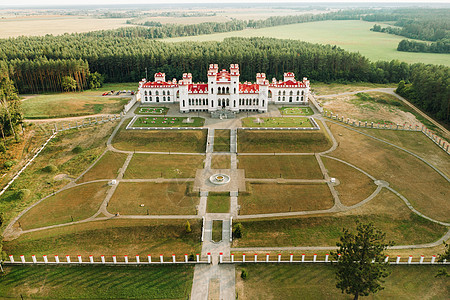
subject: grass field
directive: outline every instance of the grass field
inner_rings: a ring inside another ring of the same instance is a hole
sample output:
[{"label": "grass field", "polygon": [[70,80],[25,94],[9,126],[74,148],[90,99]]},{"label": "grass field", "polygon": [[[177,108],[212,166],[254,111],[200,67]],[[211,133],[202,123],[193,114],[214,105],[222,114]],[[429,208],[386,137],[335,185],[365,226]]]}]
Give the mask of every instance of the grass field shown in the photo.
[{"label": "grass field", "polygon": [[123,153],[114,152],[108,151],[103,156],[93,167],[78,180],[78,183],[80,183],[100,179],[114,179],[117,177],[119,170],[123,165],[127,157],[127,155]]},{"label": "grass field", "polygon": [[95,183],[90,183],[65,190],[55,195],[48,198],[34,207],[19,219],[22,229],[29,229],[42,227],[51,225],[71,222],[85,219],[93,215],[98,209],[105,196],[108,189],[107,183],[103,182],[97,182]]},{"label": "grass field", "polygon": [[118,261],[123,261],[123,255],[133,256],[138,255],[145,257],[149,254],[153,256],[156,261],[161,253],[168,258],[173,254],[179,255],[200,253],[201,249],[200,237],[201,233],[201,222],[196,220],[189,220],[192,232],[186,233],[185,228],[186,220],[145,220],[111,219],[109,220],[92,222],[24,234],[12,241],[4,242],[3,250],[8,254],[16,255],[25,255],[29,258],[33,254],[41,259],[43,255],[59,255],[60,257],[82,255],[86,260],[88,255],[92,255],[98,259],[101,255],[105,255],[107,261],[112,261],[111,255],[117,255]]},{"label": "grass field", "polygon": [[386,238],[393,241],[398,245],[427,243],[435,241],[447,232],[446,227],[432,222],[418,216],[410,211],[404,203],[399,198],[389,191],[384,190],[366,205],[356,209],[342,213],[269,220],[240,220],[245,229],[243,238],[232,241],[234,247],[283,247],[306,246],[334,246],[339,239],[344,227],[355,231],[357,219],[363,223],[371,222],[379,229],[386,234]]},{"label": "grass field", "polygon": [[34,119],[57,118],[89,115],[102,113],[103,114],[116,114],[123,110],[123,106],[130,100],[127,98],[122,98],[104,97],[93,95],[88,95],[81,93],[72,92],[70,93],[48,94],[33,96],[21,102],[25,118]]},{"label": "grass field", "polygon": [[209,192],[207,200],[207,213],[228,213],[230,209],[230,198],[229,193],[219,193]]},{"label": "grass field", "polygon": [[[447,203],[449,193],[448,182],[430,167],[418,159],[413,156],[384,143],[380,142],[338,125],[329,123],[330,128],[339,143],[339,147],[330,154],[333,156],[345,160],[359,167],[378,179],[388,181],[392,187],[408,199],[415,208],[426,215],[437,220],[446,221],[450,220],[450,209]],[[366,153],[371,155],[361,155]]]},{"label": "grass field", "polygon": [[203,168],[203,161],[206,157],[202,155],[172,155],[144,154],[136,153],[133,156],[124,175],[124,179],[145,179],[162,177],[163,178],[194,178],[197,169]]},{"label": "grass field", "polygon": [[112,213],[118,212],[123,215],[188,215],[197,213],[195,207],[199,201],[198,196],[190,196],[185,193],[187,189],[186,184],[180,183],[137,183],[121,182],[117,188],[108,205],[108,211]]},{"label": "grass field", "polygon": [[1,276],[2,280],[2,288],[0,292],[0,297],[27,298],[64,299],[109,299],[113,294],[115,298],[152,299],[187,299],[191,291],[194,267],[187,265],[173,266],[118,267],[98,266],[20,266],[8,267],[5,274]]},{"label": "grass field", "polygon": [[260,118],[248,117],[250,118],[245,118],[241,119],[243,127],[313,127],[312,123],[310,122],[309,118],[301,117],[280,117]]},{"label": "grass field", "polygon": [[[269,300],[276,299],[353,299],[350,295],[342,294],[340,290],[336,288],[335,272],[333,265],[280,265],[245,264],[236,267],[236,293],[240,299],[265,299]],[[385,289],[363,299],[447,299],[450,292],[450,287],[446,278],[434,278],[440,266],[409,266],[397,265],[389,268],[392,272],[383,285]],[[242,280],[240,276],[242,268],[247,269],[248,275],[247,280]],[[450,273],[450,266],[445,267]]]},{"label": "grass field", "polygon": [[241,207],[240,212],[241,215],[252,214],[258,214],[284,212],[297,211],[303,211],[327,209],[331,208],[334,202],[329,189],[327,185],[323,184],[255,184],[250,184],[250,189],[248,194],[240,194],[238,201]]},{"label": "grass field", "polygon": [[257,29],[249,29],[241,31],[221,33],[206,35],[172,38],[165,39],[164,41],[172,42],[187,41],[220,41],[228,37],[268,37],[284,39],[296,39],[308,42],[315,43],[336,45],[346,50],[354,52],[359,52],[372,61],[382,60],[385,61],[396,59],[410,63],[441,64],[448,66],[450,65],[448,54],[420,53],[402,52],[396,50],[399,43],[404,37],[384,33],[369,31],[375,23],[355,20],[343,21],[325,21],[304,23],[272,27]]},{"label": "grass field", "polygon": [[213,220],[212,229],[212,241],[216,242],[220,242],[222,239],[222,228],[223,224],[222,220]]},{"label": "grass field", "polygon": [[246,178],[277,178],[281,177],[283,178],[306,179],[324,179],[315,156],[311,155],[293,156],[294,155],[284,156],[281,155],[273,156],[266,155],[262,156],[258,156],[250,155],[252,156],[241,155],[239,158],[238,169],[245,169]]},{"label": "grass field", "polygon": [[231,165],[231,159],[229,155],[212,155],[211,160],[211,168],[214,169],[230,169]]},{"label": "grass field", "polygon": [[205,119],[201,118],[194,117],[190,118],[193,122],[187,122],[188,117],[154,117],[148,116],[150,117],[138,117],[132,125],[134,127],[203,127]]},{"label": "grass field", "polygon": [[114,147],[120,150],[137,151],[148,151],[177,152],[200,153],[205,152],[207,130],[187,130],[173,131],[151,130],[139,131],[125,130],[126,125],[125,121],[121,129],[114,138],[112,142]]},{"label": "grass field", "polygon": [[310,107],[282,107],[280,108],[279,109],[281,114],[284,115],[295,115],[306,116],[313,115],[314,113]]},{"label": "grass field", "polygon": [[217,129],[215,130],[214,131],[214,143],[213,147],[215,152],[229,152],[230,150],[230,130],[228,129]]},{"label": "grass field", "polygon": [[134,113],[136,114],[143,115],[166,115],[169,110],[169,108],[165,107],[159,107],[145,106],[141,106],[137,108],[136,109]]},{"label": "grass field", "polygon": [[383,84],[364,82],[357,82],[345,84],[339,83],[333,83],[313,82],[311,88],[314,93],[318,95],[326,95],[342,93],[347,92],[352,92],[378,88],[396,88],[397,84],[393,83],[387,84]]},{"label": "grass field", "polygon": [[269,131],[271,130],[263,131],[238,130],[238,152],[262,153],[279,152],[283,152],[290,153],[294,152],[307,153],[312,153],[324,151],[330,148],[332,144],[328,137],[323,130],[315,131]]},{"label": "grass field", "polygon": [[335,160],[326,158],[322,158],[323,162],[329,173],[330,177],[334,177],[339,180],[340,184],[335,187],[339,195],[342,204],[349,206],[353,205],[365,199],[375,191],[376,186],[372,180],[364,174],[353,168],[345,164]]}]

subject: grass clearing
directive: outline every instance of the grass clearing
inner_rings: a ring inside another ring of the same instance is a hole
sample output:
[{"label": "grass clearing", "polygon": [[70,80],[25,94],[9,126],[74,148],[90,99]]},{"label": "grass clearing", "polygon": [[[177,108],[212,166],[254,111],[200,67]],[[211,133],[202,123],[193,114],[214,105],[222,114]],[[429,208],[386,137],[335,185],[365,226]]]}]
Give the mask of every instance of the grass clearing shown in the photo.
[{"label": "grass clearing", "polygon": [[223,221],[221,220],[213,220],[212,223],[212,241],[216,242],[220,242],[222,239],[222,231]]},{"label": "grass clearing", "polygon": [[136,153],[133,156],[124,175],[124,179],[139,179],[164,178],[194,178],[197,169],[203,168],[203,161],[206,157],[203,155],[177,155],[173,154],[169,155],[157,154],[149,154]]},{"label": "grass clearing", "polygon": [[261,118],[250,117],[241,119],[243,127],[314,127],[311,122],[309,118],[303,117],[277,117]]},{"label": "grass clearing", "polygon": [[29,99],[22,101],[22,106],[24,113],[24,118],[29,119],[36,119],[57,118],[89,115],[102,113],[103,114],[115,114],[120,113],[124,106],[129,100],[128,98],[116,97],[104,97],[76,92],[70,92],[66,93],[43,94],[30,97]]},{"label": "grass clearing", "polygon": [[410,201],[413,207],[427,216],[442,221],[450,222],[450,207],[448,206],[449,188],[448,190],[449,183],[441,176],[430,167],[418,159],[407,153],[384,143],[362,135],[337,124],[328,123],[331,130],[339,143],[339,147],[330,154],[333,156],[345,160],[364,170],[376,178],[389,182],[391,186]]},{"label": "grass clearing", "polygon": [[209,192],[207,200],[207,213],[228,213],[230,209],[230,197],[229,193],[219,193]]},{"label": "grass clearing", "polygon": [[392,240],[398,245],[428,243],[436,241],[447,232],[447,228],[418,216],[410,211],[400,198],[389,191],[383,191],[368,203],[356,209],[340,213],[279,219],[240,220],[244,228],[244,237],[233,241],[233,247],[284,247],[307,246],[334,246],[342,233],[342,228],[347,228],[351,230],[356,230],[356,221],[358,220],[364,223],[371,222],[379,229],[386,233],[387,240]]},{"label": "grass clearing", "polygon": [[417,53],[396,51],[398,44],[404,37],[384,33],[369,31],[377,23],[357,20],[328,20],[323,21],[303,23],[279,26],[257,29],[247,29],[242,31],[228,32],[206,35],[171,38],[164,39],[164,41],[170,42],[191,41],[221,41],[225,38],[230,37],[269,37],[281,39],[295,39],[313,43],[337,45],[336,46],[348,51],[360,53],[372,61],[389,61],[395,59],[409,63],[441,64],[449,67],[450,63],[447,54],[425,53]]},{"label": "grass clearing", "polygon": [[249,156],[241,155],[239,157],[238,169],[245,169],[245,174],[247,178],[275,178],[300,179],[324,179],[315,156],[311,155],[304,155],[298,156],[290,155],[286,156],[280,155],[272,156],[268,155],[260,156],[253,155]]},{"label": "grass clearing", "polygon": [[86,260],[88,255],[93,255],[98,260],[101,255],[105,255],[108,262],[112,260],[111,255],[117,255],[118,261],[123,261],[123,255],[139,255],[144,258],[150,253],[156,261],[158,256],[163,253],[167,259],[173,254],[179,255],[200,253],[201,247],[200,237],[202,223],[198,220],[189,220],[192,232],[186,233],[185,228],[186,220],[141,220],[119,219],[110,219],[105,221],[98,221],[27,233],[14,240],[5,242],[3,250],[9,255],[27,255],[27,261],[32,254],[40,258],[44,255],[59,255],[60,257],[82,255]]},{"label": "grass clearing", "polygon": [[230,169],[231,167],[231,159],[229,155],[212,155],[211,160],[211,169]]},{"label": "grass clearing", "polygon": [[112,213],[118,212],[122,215],[191,215],[196,214],[196,206],[199,202],[199,197],[189,195],[187,191],[188,189],[187,185],[183,183],[151,183],[147,182],[143,183],[125,182],[121,182],[118,186],[109,203],[108,207],[108,211]]},{"label": "grass clearing", "polygon": [[396,88],[398,84],[392,83],[386,84],[382,84],[366,82],[339,83],[331,83],[317,82],[313,82],[311,86],[311,91],[318,95],[328,95],[344,93],[349,92],[353,92],[379,88]]},{"label": "grass clearing", "polygon": [[357,170],[341,162],[332,159],[321,157],[329,173],[330,177],[334,177],[338,179],[340,183],[339,185],[335,186],[342,204],[349,206],[356,204],[365,199],[375,191],[377,186],[374,184],[373,180]]},{"label": "grass clearing", "polygon": [[214,152],[229,152],[230,150],[230,130],[228,129],[218,129],[214,130],[214,143],[213,148],[214,146]]},{"label": "grass clearing", "polygon": [[326,184],[266,184],[250,183],[246,194],[239,194],[238,201],[241,207],[240,212],[241,215],[272,213],[296,211],[303,211],[327,209],[331,208],[334,203],[330,190]]},{"label": "grass clearing", "polygon": [[33,208],[22,216],[19,220],[22,229],[26,230],[29,229],[82,220],[92,216],[98,209],[106,194],[108,187],[107,183],[103,182],[98,182],[94,183],[90,183],[74,187],[63,191],[46,199]]},{"label": "grass clearing", "polygon": [[153,266],[136,267],[88,266],[15,266],[6,268],[6,272],[2,277],[2,289],[0,293],[0,297],[27,298],[68,299],[72,298],[99,299],[109,299],[113,294],[115,298],[156,299],[166,298],[171,299],[188,299],[191,289],[194,270],[194,266],[187,265]]},{"label": "grass clearing", "polygon": [[[332,265],[300,264],[293,265],[287,264],[270,265],[254,264],[244,264],[236,267],[236,292],[240,299],[349,299],[353,297],[341,293],[340,289],[336,288],[335,270]],[[434,278],[435,274],[443,266],[415,265],[391,265],[389,268],[392,272],[383,285],[386,288],[373,295],[363,298],[372,299],[447,299],[450,291],[447,278]],[[243,267],[247,270],[248,276],[246,280],[241,280],[240,273]],[[450,272],[450,266],[443,267]]]},{"label": "grass clearing", "polygon": [[124,165],[127,155],[123,153],[108,151],[103,156],[93,167],[78,180],[78,183],[86,182],[94,180],[103,179],[115,179],[119,173],[119,169]]},{"label": "grass clearing", "polygon": [[[203,127],[205,119],[196,117],[152,117],[138,117],[132,125],[134,127]],[[187,122],[189,118],[190,122]]]},{"label": "grass clearing", "polygon": [[321,130],[309,131],[286,131],[266,130],[262,131],[238,130],[238,152],[251,153],[269,153],[273,152],[288,153],[298,152],[301,153],[314,153],[324,151],[330,148],[332,144],[328,137],[324,132],[322,128]]},{"label": "grass clearing", "polygon": [[112,142],[113,146],[119,150],[136,151],[149,151],[176,152],[199,153],[205,152],[207,131],[205,130],[173,130],[169,131],[159,130],[147,130],[143,131],[135,130],[125,130],[126,124],[126,120]]},{"label": "grass clearing", "polygon": [[136,109],[134,113],[140,115],[166,115],[169,110],[169,108],[165,107],[161,107],[145,106],[141,106],[137,108]]},{"label": "grass clearing", "polygon": [[309,116],[314,114],[313,110],[309,107],[283,107],[279,108],[281,114],[284,115],[294,115],[305,116]]}]

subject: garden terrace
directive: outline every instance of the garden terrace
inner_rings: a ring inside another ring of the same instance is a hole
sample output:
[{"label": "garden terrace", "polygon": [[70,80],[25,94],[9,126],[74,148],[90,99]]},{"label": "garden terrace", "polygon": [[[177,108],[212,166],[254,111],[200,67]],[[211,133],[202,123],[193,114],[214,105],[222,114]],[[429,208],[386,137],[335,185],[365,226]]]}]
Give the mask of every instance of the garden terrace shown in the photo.
[{"label": "garden terrace", "polygon": [[[164,117],[153,117],[150,116],[146,117],[140,117],[136,118],[134,122],[129,127],[203,127],[205,119],[196,117],[168,117],[170,116]],[[190,118],[191,122],[186,121]]]},{"label": "garden terrace", "polygon": [[242,126],[245,127],[288,127],[292,128],[299,127],[315,127],[309,118],[303,117],[260,117],[257,118],[254,117],[242,118]]}]

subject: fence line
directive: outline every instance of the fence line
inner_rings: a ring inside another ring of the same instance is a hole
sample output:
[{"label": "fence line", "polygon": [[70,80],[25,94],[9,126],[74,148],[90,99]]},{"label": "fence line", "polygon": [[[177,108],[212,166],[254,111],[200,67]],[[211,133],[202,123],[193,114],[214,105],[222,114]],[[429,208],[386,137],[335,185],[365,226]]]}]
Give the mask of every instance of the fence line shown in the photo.
[{"label": "fence line", "polygon": [[56,132],[85,127],[93,125],[99,125],[108,122],[122,119],[122,115],[111,115],[105,116],[103,115],[99,117],[89,117],[85,118],[80,121],[76,120],[72,122],[68,122],[68,123],[67,127],[63,122],[59,127],[57,123],[53,123],[53,131]]},{"label": "fence line", "polygon": [[383,124],[365,121],[365,122],[360,121],[350,120],[350,118],[346,118],[337,114],[333,114],[332,112],[326,111],[322,115],[330,119],[338,121],[353,127],[361,128],[380,129],[385,130],[408,131],[412,131],[421,132],[432,141],[440,148],[450,155],[450,144],[427,128],[423,124],[419,125],[415,124],[414,125],[410,124],[409,126],[398,124]]}]

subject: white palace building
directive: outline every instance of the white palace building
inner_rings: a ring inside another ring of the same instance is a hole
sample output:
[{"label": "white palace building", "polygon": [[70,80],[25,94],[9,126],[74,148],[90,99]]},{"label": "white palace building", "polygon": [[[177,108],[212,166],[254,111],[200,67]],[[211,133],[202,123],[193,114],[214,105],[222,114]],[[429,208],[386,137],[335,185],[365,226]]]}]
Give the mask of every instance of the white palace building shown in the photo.
[{"label": "white palace building", "polygon": [[138,99],[139,97],[142,105],[149,105],[157,103],[179,103],[180,112],[203,111],[213,112],[220,110],[227,110],[232,112],[251,111],[266,112],[269,102],[276,104],[288,104],[307,105],[310,88],[310,84],[306,77],[301,81],[296,81],[293,73],[284,73],[284,81],[278,81],[274,78],[270,84],[264,73],[256,73],[256,83],[247,82],[239,83],[239,66],[235,64],[230,64],[230,71],[223,70],[219,71],[217,64],[210,64],[208,72],[208,83],[193,83],[191,73],[183,73],[183,80],[166,81],[164,73],[156,73],[153,82],[144,79],[139,82]]}]

